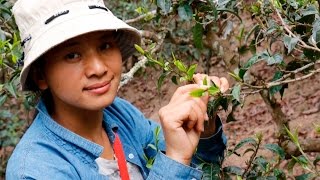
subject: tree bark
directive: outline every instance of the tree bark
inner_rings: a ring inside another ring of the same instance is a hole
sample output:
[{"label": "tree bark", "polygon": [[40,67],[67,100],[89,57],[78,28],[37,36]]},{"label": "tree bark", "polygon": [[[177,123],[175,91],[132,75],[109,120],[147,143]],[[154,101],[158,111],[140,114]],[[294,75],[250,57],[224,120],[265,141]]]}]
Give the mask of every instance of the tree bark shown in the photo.
[{"label": "tree bark", "polygon": [[[299,139],[299,141],[300,145],[304,152],[320,152],[320,138],[307,138],[305,139]],[[291,154],[293,156],[297,156],[301,155],[301,154],[298,149],[296,145],[291,141],[289,140],[285,140],[281,145],[281,147],[283,147],[288,156],[288,158],[291,158]]]},{"label": "tree bark", "polygon": [[279,144],[280,144],[286,140],[287,140],[287,133],[285,128],[288,128],[289,130],[288,121],[289,121],[285,114],[282,112],[280,104],[277,103],[273,97],[271,99],[268,90],[264,90],[259,92],[264,101],[266,105],[269,112],[271,113],[273,121],[275,122],[277,126],[277,130],[276,135],[277,136],[279,140]]}]

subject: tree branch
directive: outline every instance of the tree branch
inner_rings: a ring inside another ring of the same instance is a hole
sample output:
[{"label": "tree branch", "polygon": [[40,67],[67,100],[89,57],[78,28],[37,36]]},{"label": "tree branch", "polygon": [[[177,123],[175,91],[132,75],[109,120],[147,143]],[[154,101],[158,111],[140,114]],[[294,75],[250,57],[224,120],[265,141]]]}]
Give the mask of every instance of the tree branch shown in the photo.
[{"label": "tree branch", "polygon": [[[148,59],[144,56],[143,56],[139,58],[140,60],[131,68],[129,72],[125,73],[122,74],[120,84],[118,88],[118,89],[122,87],[122,86],[126,84],[131,80],[133,79],[134,75],[140,68],[145,67],[145,65],[148,61]],[[151,54],[154,53],[160,49],[164,41],[164,37],[166,33],[166,31],[163,36],[159,37],[160,41],[159,42],[153,50],[151,50]]]},{"label": "tree branch", "polygon": [[[284,84],[286,84],[303,80],[308,78],[318,73],[320,73],[320,68],[318,69],[312,71],[311,70],[309,74],[296,78],[287,80],[279,81],[270,82],[262,86],[256,86],[244,83],[241,85],[243,85],[252,89],[268,89],[272,87]],[[297,69],[297,73],[311,66],[312,65],[308,64],[307,67],[302,67],[302,69]],[[293,72],[295,72],[294,70]]]},{"label": "tree branch", "polygon": [[308,74],[307,75],[292,79],[281,81],[275,82],[271,82],[266,85],[267,88],[271,88],[271,87],[280,85],[294,82],[303,80],[308,78],[318,73],[320,73],[320,69],[315,69],[317,70],[312,71]]},{"label": "tree branch", "polygon": [[314,48],[314,46],[310,46],[303,41],[298,37],[290,30],[288,26],[284,21],[279,12],[276,8],[274,8],[279,19],[280,19],[281,23],[285,30],[289,35],[290,36],[296,38],[298,38],[298,42],[300,43],[302,48],[310,49],[316,51],[320,52],[320,49],[315,46]]},{"label": "tree branch", "polygon": [[320,60],[318,60],[318,61],[310,63],[304,66],[293,71],[288,72],[288,74],[286,74],[282,77],[279,79],[273,82],[277,82],[282,81],[286,79],[292,75],[292,74],[296,74],[314,65],[319,64],[320,64]]},{"label": "tree branch", "polygon": [[[306,139],[299,139],[299,142],[304,152],[320,152],[320,139],[318,138],[308,138]],[[296,145],[291,141],[286,141],[281,144],[281,145],[284,149],[288,155],[290,155],[297,156],[301,155],[301,153]],[[292,156],[288,157],[290,158]]]},{"label": "tree branch", "polygon": [[153,10],[145,14],[139,16],[133,19],[126,20],[124,21],[128,24],[132,23],[137,22],[149,16],[152,16],[156,14],[156,10]]}]

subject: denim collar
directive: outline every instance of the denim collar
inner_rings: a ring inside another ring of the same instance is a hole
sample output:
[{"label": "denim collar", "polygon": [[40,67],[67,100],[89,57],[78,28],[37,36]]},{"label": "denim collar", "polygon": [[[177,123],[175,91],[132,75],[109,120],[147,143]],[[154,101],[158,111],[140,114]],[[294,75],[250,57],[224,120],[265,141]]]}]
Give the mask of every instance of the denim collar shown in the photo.
[{"label": "denim collar", "polygon": [[[92,161],[100,156],[103,151],[103,147],[95,143],[84,138],[77,134],[62,126],[52,119],[50,115],[49,115],[46,107],[42,99],[41,99],[36,108],[39,112],[37,116],[40,116],[40,118],[45,127],[55,135],[68,143],[72,144],[86,151],[91,154],[94,158]],[[113,143],[114,139],[114,133],[118,128],[118,124],[114,121],[110,117],[106,112],[104,109],[103,118],[103,125],[111,142]]]}]

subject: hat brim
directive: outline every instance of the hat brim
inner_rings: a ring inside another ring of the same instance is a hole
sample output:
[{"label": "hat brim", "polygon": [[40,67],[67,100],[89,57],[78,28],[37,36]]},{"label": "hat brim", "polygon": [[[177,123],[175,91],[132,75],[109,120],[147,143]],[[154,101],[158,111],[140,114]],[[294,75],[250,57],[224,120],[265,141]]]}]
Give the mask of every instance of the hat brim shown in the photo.
[{"label": "hat brim", "polygon": [[50,26],[45,31],[33,38],[30,42],[28,53],[25,53],[24,66],[20,75],[20,79],[22,90],[29,90],[25,83],[30,69],[31,64],[49,50],[67,40],[89,32],[109,30],[120,31],[118,39],[118,43],[123,59],[126,59],[132,55],[135,51],[134,44],[140,44],[141,36],[138,30],[126,24],[126,23],[112,15],[108,14],[101,12],[103,13],[86,14],[62,21],[56,21],[51,22]]}]

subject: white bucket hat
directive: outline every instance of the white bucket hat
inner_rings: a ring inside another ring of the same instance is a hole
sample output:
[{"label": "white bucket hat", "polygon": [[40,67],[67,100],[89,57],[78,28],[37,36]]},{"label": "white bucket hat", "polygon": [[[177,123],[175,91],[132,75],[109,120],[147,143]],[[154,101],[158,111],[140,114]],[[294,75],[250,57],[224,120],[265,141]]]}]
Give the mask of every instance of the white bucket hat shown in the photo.
[{"label": "white bucket hat", "polygon": [[69,39],[89,32],[105,30],[112,30],[117,31],[117,40],[123,59],[130,57],[135,52],[134,44],[140,44],[141,38],[140,34],[138,30],[128,25],[124,22],[113,15],[111,11],[105,6],[103,0],[18,0],[13,7],[13,12],[15,20],[20,32],[21,42],[24,52],[24,65],[20,77],[20,82],[23,90],[30,90],[26,82],[31,64],[47,51],[61,43]]}]

